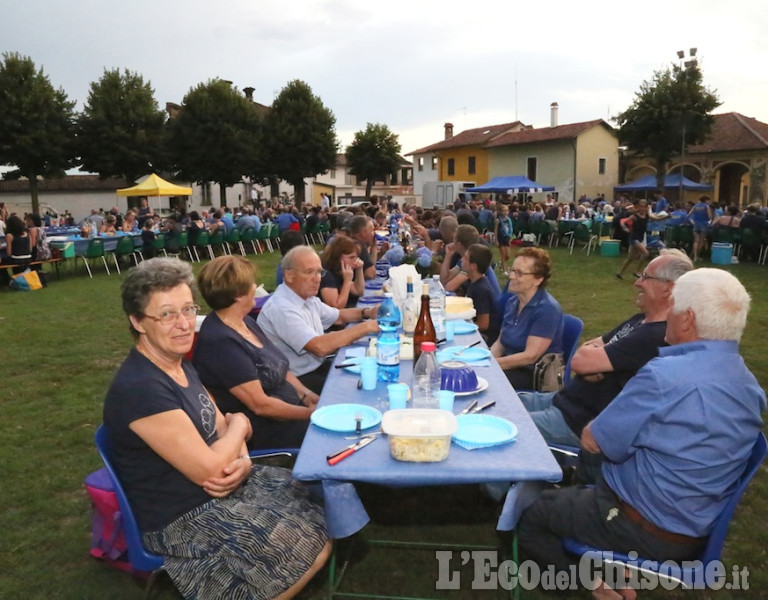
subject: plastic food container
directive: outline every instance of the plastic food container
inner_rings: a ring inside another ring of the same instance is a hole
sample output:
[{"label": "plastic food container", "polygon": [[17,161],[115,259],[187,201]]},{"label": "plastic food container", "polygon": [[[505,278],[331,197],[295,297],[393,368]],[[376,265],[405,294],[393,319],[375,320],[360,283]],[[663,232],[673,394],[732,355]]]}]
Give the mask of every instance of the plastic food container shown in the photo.
[{"label": "plastic food container", "polygon": [[451,412],[434,409],[402,409],[385,412],[381,425],[382,431],[388,435],[391,456],[397,460],[409,462],[439,462],[445,460],[448,456],[451,443],[451,436],[458,430],[458,424],[456,418]]}]

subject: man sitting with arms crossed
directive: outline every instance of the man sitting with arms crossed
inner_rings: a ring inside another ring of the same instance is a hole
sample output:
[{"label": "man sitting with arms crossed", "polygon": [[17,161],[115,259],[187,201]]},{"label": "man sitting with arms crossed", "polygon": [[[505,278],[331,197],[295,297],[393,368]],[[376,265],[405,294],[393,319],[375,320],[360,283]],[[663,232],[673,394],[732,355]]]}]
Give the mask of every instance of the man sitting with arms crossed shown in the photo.
[{"label": "man sitting with arms crossed", "polygon": [[[564,552],[562,538],[572,538],[594,547],[627,554],[634,550],[642,559],[683,561],[699,558],[716,520],[742,474],[762,425],[761,413],[766,409],[766,395],[738,353],[738,344],[745,326],[751,299],[741,283],[731,274],[719,269],[698,269],[681,276],[675,284],[666,327],[667,346],[632,378],[611,404],[582,431],[582,446],[589,452],[603,452],[606,458],[602,466],[603,480],[594,487],[571,487],[545,491],[524,514],[518,528],[521,553],[543,565],[552,564],[559,570],[566,570],[578,560]],[[592,593],[599,598],[635,598],[634,590],[621,590],[621,596],[604,585]]]},{"label": "man sitting with arms crossed", "polygon": [[[305,386],[320,395],[331,363],[326,357],[341,348],[368,334],[378,332],[377,315],[378,307],[336,309],[327,305],[317,296],[323,271],[319,257],[313,248],[301,245],[291,249],[281,260],[284,280],[263,307],[257,319],[258,323],[269,338],[283,353],[288,359],[290,369]],[[333,323],[344,324],[363,320],[369,320],[338,331],[324,333]]]},{"label": "man sitting with arms crossed", "polygon": [[[446,291],[465,295],[469,280],[468,272],[462,268],[462,258],[469,247],[474,244],[483,243],[482,239],[473,225],[458,225],[453,242],[446,244],[445,249],[445,256],[441,264],[440,273],[440,279]],[[501,294],[501,290],[495,274],[490,263],[488,267],[483,273],[497,296]]]},{"label": "man sitting with arms crossed", "polygon": [[486,342],[490,345],[498,338],[501,317],[497,311],[500,292],[494,289],[486,274],[490,266],[492,258],[492,252],[488,247],[482,244],[476,243],[469,246],[463,256],[461,264],[463,272],[467,273],[469,284],[466,291],[466,297],[471,298],[476,312],[475,323]]},{"label": "man sitting with arms crossed", "polygon": [[[634,315],[611,331],[584,343],[574,354],[571,360],[571,368],[575,375],[559,392],[520,392],[519,396],[547,443],[558,443],[579,447],[583,427],[600,413],[621,391],[627,382],[650,360],[658,355],[658,348],[664,345],[665,325],[674,283],[681,275],[693,269],[693,264],[688,256],[680,250],[661,250],[660,255],[649,263],[642,276],[635,281],[637,292],[636,303],[642,312]],[[599,458],[586,458],[585,464],[580,465],[580,476],[590,482],[599,474]]]}]

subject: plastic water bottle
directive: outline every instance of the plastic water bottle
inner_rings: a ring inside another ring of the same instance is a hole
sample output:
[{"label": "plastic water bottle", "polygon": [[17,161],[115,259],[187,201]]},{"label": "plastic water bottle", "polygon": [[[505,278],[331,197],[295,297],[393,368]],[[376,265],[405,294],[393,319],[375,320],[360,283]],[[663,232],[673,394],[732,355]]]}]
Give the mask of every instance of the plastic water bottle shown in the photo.
[{"label": "plastic water bottle", "polygon": [[392,293],[387,292],[383,303],[379,306],[378,315],[379,335],[377,343],[378,380],[386,382],[395,382],[399,380],[400,347],[400,340],[397,332],[401,319],[400,312],[393,299]]},{"label": "plastic water bottle", "polygon": [[441,385],[441,371],[436,358],[436,348],[434,342],[424,342],[421,346],[421,354],[414,367],[412,387],[413,395],[413,408],[424,408],[435,409],[439,407],[439,393]]},{"label": "plastic water bottle", "polygon": [[439,279],[439,275],[433,275],[429,285],[430,305],[430,314],[438,341],[445,338],[446,296],[445,290]]}]

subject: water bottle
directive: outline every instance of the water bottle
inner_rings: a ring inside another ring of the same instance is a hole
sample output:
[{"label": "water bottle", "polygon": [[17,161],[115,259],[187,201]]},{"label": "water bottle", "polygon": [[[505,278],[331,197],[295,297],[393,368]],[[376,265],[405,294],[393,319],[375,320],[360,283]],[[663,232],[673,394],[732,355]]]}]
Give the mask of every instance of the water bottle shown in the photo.
[{"label": "water bottle", "polygon": [[412,390],[413,398],[413,408],[420,408],[435,409],[439,407],[439,393],[441,385],[441,372],[435,353],[436,348],[434,342],[424,342],[421,346],[421,354],[414,367],[413,372]]},{"label": "water bottle", "polygon": [[397,330],[401,320],[399,310],[393,299],[392,293],[387,292],[383,303],[379,306],[378,315],[379,335],[377,343],[378,380],[386,382],[397,382],[399,378],[400,348],[400,341]]},{"label": "water bottle", "polygon": [[437,339],[445,339],[445,322],[446,312],[445,308],[446,304],[445,300],[446,296],[445,290],[439,279],[439,275],[433,275],[429,285],[430,305],[430,313],[434,327]]}]

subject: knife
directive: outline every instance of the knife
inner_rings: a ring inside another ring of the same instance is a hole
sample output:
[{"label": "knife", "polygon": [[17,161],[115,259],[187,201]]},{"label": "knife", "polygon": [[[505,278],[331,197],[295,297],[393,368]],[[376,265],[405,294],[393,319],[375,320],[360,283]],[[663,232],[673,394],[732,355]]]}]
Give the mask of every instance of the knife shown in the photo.
[{"label": "knife", "polygon": [[463,415],[465,415],[470,413],[477,405],[477,400],[474,400],[458,414]]},{"label": "knife", "polygon": [[496,401],[491,401],[486,403],[471,410],[469,414],[476,414],[481,412],[495,405]]},{"label": "knife", "polygon": [[476,346],[482,342],[482,340],[479,340],[475,342],[462,347],[461,349],[456,352],[452,353],[454,357],[459,355],[468,349],[473,347]]},{"label": "knife", "polygon": [[361,439],[357,442],[336,453],[327,456],[327,462],[331,467],[355,452],[371,443],[376,439],[376,435],[370,435]]}]

